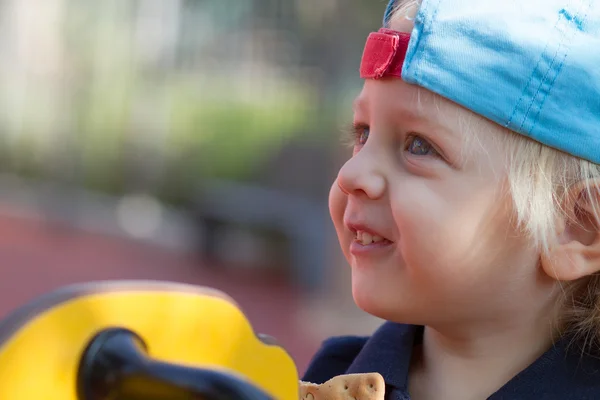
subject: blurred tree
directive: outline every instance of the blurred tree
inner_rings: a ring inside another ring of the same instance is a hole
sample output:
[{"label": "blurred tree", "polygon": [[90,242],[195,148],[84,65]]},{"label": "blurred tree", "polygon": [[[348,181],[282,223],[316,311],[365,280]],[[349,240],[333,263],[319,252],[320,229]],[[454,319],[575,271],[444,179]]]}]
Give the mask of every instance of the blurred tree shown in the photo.
[{"label": "blurred tree", "polygon": [[[60,71],[34,80],[29,65],[20,65],[18,69],[0,68],[0,80],[6,89],[3,94],[9,101],[0,103],[5,112],[0,114],[0,140],[14,161],[0,168],[53,179],[63,179],[96,189],[116,193],[131,190],[150,190],[162,195],[179,193],[184,198],[201,176],[256,181],[273,161],[280,165],[293,157],[294,148],[321,147],[337,142],[336,130],[341,109],[346,116],[348,92],[356,92],[360,84],[357,70],[366,34],[379,26],[384,0],[182,0],[165,2],[161,0],[48,0],[44,7],[56,4],[56,53],[52,56],[35,50],[49,47],[23,37],[36,38],[25,33],[38,29],[35,24],[21,25],[25,19],[14,18],[14,10],[27,8],[21,0],[4,0],[0,6],[9,25],[2,26],[6,34],[0,41],[3,50],[27,51],[36,56],[35,70],[46,71],[51,57],[60,61]],[[14,64],[9,52],[0,50],[0,67],[4,58]],[[51,125],[42,123],[43,110],[50,117]],[[37,35],[44,43],[51,39]],[[291,156],[277,156],[282,150]],[[17,80],[11,71],[20,73]]]}]

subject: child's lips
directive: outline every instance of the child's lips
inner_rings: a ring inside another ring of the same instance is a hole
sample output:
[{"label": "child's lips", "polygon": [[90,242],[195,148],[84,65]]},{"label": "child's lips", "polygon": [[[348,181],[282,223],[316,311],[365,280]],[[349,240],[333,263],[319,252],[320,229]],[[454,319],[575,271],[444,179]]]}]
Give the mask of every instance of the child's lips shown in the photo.
[{"label": "child's lips", "polygon": [[367,245],[371,243],[389,242],[391,243],[392,241],[374,229],[370,227],[365,224],[353,223],[347,223],[346,225],[349,230],[354,234],[354,239],[364,245]]},{"label": "child's lips", "polygon": [[346,226],[354,235],[354,239],[350,245],[350,253],[356,256],[362,256],[370,254],[374,254],[377,252],[385,251],[393,246],[393,242],[365,224],[353,223],[347,223]]},{"label": "child's lips", "polygon": [[392,248],[393,242],[386,239],[377,242],[365,243],[356,239],[351,242],[350,247],[350,253],[355,256],[360,256],[375,255],[387,251]]}]

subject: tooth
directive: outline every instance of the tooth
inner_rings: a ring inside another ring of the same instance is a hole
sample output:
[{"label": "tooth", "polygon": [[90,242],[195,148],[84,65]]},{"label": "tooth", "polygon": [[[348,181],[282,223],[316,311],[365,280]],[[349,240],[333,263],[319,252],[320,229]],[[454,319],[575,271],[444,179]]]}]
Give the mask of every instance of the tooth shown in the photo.
[{"label": "tooth", "polygon": [[374,243],[376,243],[382,241],[383,239],[382,237],[375,235],[374,235],[372,239]]},{"label": "tooth", "polygon": [[373,236],[370,234],[366,232],[363,232],[362,235],[362,244],[365,245],[371,244],[373,240]]}]

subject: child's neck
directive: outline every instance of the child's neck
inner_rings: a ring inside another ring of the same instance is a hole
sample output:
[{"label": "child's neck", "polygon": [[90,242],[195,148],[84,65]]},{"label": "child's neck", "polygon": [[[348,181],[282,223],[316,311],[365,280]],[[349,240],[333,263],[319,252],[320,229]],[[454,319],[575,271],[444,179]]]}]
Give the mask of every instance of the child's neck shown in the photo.
[{"label": "child's neck", "polygon": [[464,335],[446,335],[429,327],[425,328],[422,344],[415,348],[410,372],[409,389],[413,400],[445,399],[476,400],[486,399],[503,386],[513,377],[528,366],[546,351],[552,345],[552,334],[549,325],[531,326],[527,329],[510,328],[494,330],[480,331],[470,336]]}]

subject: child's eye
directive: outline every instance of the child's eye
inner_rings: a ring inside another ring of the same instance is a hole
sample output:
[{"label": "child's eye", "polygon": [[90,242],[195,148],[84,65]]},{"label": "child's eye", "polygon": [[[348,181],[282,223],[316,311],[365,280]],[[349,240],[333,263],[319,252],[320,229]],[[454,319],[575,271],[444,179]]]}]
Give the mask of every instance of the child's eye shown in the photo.
[{"label": "child's eye", "polygon": [[421,137],[413,135],[408,137],[405,146],[405,150],[411,154],[417,156],[425,156],[429,155],[438,156],[439,154],[435,149],[428,141]]},{"label": "child's eye", "polygon": [[368,126],[360,124],[354,124],[347,129],[344,129],[344,137],[345,135],[344,143],[346,143],[351,147],[360,147],[365,145],[369,137],[370,132],[370,128]]},{"label": "child's eye", "polygon": [[354,127],[355,141],[357,145],[365,145],[369,137],[370,132],[370,128],[368,126],[360,125],[355,125]]}]

